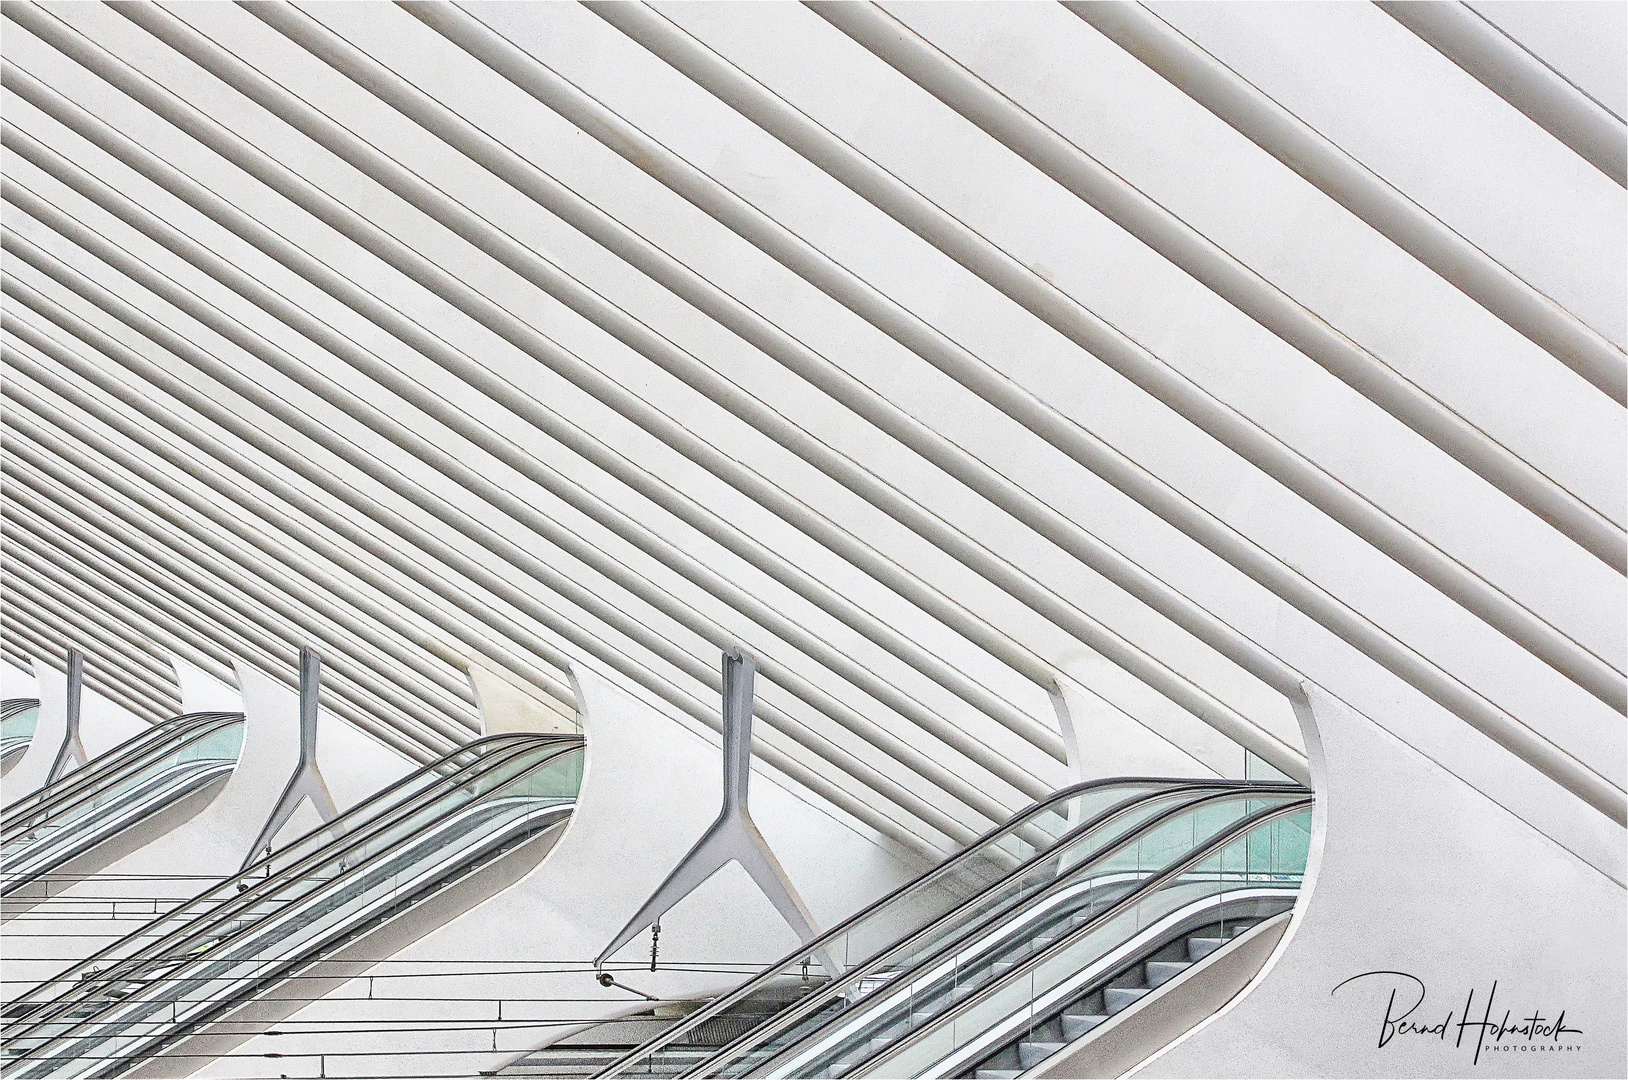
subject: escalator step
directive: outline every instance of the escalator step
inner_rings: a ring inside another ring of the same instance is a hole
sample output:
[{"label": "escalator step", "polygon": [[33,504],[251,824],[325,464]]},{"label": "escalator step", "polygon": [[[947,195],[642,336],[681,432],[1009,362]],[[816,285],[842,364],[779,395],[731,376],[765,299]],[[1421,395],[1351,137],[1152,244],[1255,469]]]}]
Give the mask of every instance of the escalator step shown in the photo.
[{"label": "escalator step", "polygon": [[1223,938],[1196,937],[1187,939],[1187,950],[1190,960],[1196,962],[1204,958],[1226,944],[1227,939]]},{"label": "escalator step", "polygon": [[976,1080],[1014,1080],[1021,1075],[1022,1070],[1008,1069],[978,1069],[975,1074]]},{"label": "escalator step", "polygon": [[1066,1044],[1059,1042],[1030,1042],[1026,1041],[1019,1044],[1018,1050],[1019,1060],[1023,1070],[1031,1069],[1063,1048]]},{"label": "escalator step", "polygon": [[1133,1004],[1149,992],[1148,988],[1127,988],[1107,987],[1103,992],[1105,1005],[1110,1015],[1116,1014]]},{"label": "escalator step", "polygon": [[1147,983],[1150,988],[1161,986],[1177,975],[1191,967],[1192,963],[1175,961],[1148,961],[1145,966]]},{"label": "escalator step", "polygon": [[1061,1025],[1064,1036],[1071,1041],[1079,1038],[1093,1029],[1108,1019],[1107,1015],[1095,1014],[1065,1014],[1061,1018]]}]

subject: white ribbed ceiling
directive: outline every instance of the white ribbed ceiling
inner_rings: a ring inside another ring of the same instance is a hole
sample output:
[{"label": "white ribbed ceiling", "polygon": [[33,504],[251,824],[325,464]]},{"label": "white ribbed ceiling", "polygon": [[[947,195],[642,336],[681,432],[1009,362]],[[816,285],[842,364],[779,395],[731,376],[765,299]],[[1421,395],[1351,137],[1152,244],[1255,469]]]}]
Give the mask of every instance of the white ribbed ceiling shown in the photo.
[{"label": "white ribbed ceiling", "polygon": [[5,657],[16,665],[84,648],[90,685],[151,719],[178,706],[161,654],[170,651],[225,677],[235,656],[291,681],[301,643],[323,652],[330,709],[420,760],[479,732],[464,667],[495,667],[571,712],[570,663],[589,663],[700,730],[717,723],[718,649],[737,641],[759,656],[762,760],[870,827],[927,853],[960,843],[1068,776],[1050,688],[1066,679],[1104,711],[1132,718],[1212,771],[1241,774],[1245,747],[1303,777],[1305,751],[1287,694],[1303,679],[1322,685],[1587,858],[1603,858],[1623,802],[1624,228],[1620,118],[1590,96],[1613,25],[1535,30],[1452,4],[1418,27],[1371,5],[743,5],[8,5],[5,28]]}]

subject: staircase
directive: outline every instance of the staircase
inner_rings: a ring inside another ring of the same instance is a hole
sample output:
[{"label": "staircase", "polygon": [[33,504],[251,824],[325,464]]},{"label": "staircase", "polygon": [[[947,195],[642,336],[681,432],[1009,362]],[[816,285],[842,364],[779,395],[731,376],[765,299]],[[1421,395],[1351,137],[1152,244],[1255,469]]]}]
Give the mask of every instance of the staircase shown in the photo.
[{"label": "staircase", "polygon": [[1262,921],[1258,917],[1205,925],[1187,932],[1089,988],[1054,1015],[984,1059],[972,1071],[961,1075],[982,1080],[1007,1080],[1021,1076],[1152,992]]}]

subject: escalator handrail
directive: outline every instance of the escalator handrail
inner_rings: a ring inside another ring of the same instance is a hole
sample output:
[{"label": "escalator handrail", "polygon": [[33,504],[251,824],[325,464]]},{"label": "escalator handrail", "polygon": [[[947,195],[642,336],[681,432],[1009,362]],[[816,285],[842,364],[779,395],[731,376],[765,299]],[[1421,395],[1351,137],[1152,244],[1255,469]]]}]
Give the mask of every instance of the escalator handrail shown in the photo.
[{"label": "escalator handrail", "polygon": [[[232,722],[203,722],[169,734],[173,736],[157,740],[158,745],[130,755],[118,768],[105,771],[98,782],[52,802],[35,807],[0,834],[0,850],[10,848],[3,857],[8,870],[18,857],[32,850],[35,843],[47,839],[60,829],[73,828],[96,816],[96,811],[110,798],[116,801],[121,795],[120,789],[133,784],[139,789],[150,780],[184,764],[180,761],[166,760],[232,727]],[[211,758],[229,770],[236,768],[234,758]]]},{"label": "escalator handrail", "polygon": [[[105,947],[97,953],[81,961],[38,989],[64,982],[105,960],[108,954],[120,951],[124,946],[145,936],[155,919]],[[193,905],[201,904],[230,885],[251,875],[264,866],[265,858],[232,876],[205,888],[201,892],[164,914],[161,918],[167,919],[182,915]],[[118,966],[141,957],[142,953],[171,940],[176,934],[188,928],[199,918],[204,918],[209,913],[205,912],[172,931],[166,937],[143,943],[138,951],[115,962],[115,967],[98,974],[111,975]],[[385,792],[397,791],[405,784],[434,771],[437,766],[451,759],[455,754],[469,750],[467,746],[441,759],[420,768],[386,787]],[[364,811],[377,801],[377,797],[372,797],[347,810],[338,818],[304,834],[292,843],[299,843],[322,831],[332,828],[336,822]],[[462,776],[466,770],[489,759],[476,756],[454,772],[442,776],[439,782],[428,787],[426,791],[442,790],[446,780]],[[253,893],[258,896],[257,887],[271,880],[279,880],[280,875],[256,880],[240,897]],[[520,742],[513,736],[495,736],[478,742]],[[30,1020],[42,1014],[61,998],[48,999],[47,1004],[29,1016]],[[19,996],[18,1001],[28,1001],[34,990]],[[289,844],[278,850],[287,851],[294,844]],[[302,862],[283,868],[290,871]],[[76,990],[79,984],[73,981],[69,986]],[[61,997],[72,996],[68,992]],[[226,905],[221,903],[215,910]]]},{"label": "escalator handrail", "polygon": [[[67,840],[69,850],[53,853],[44,865],[17,867],[19,861],[38,860],[38,852],[49,848],[34,844],[8,856],[0,872],[0,894],[9,895],[114,836],[147,814],[172,804],[232,770],[236,764],[216,759],[201,759],[192,762],[181,763],[120,794],[118,798],[99,807],[92,827],[84,831],[72,830],[66,838],[58,832],[38,839],[44,845]],[[175,781],[184,764],[199,766],[186,773],[178,790]],[[131,811],[139,811],[134,819],[130,818]]]},{"label": "escalator handrail", "polygon": [[[1066,787],[1023,810],[1003,824],[997,825],[930,870],[884,894],[813,940],[782,957],[739,986],[722,995],[594,1074],[598,1077],[616,1077],[623,1066],[662,1049],[688,1031],[748,997],[787,966],[795,964],[799,957],[816,953],[857,924],[912,890],[923,888],[959,868],[967,860],[1007,833],[1013,833],[1056,805],[1089,791],[1116,785],[1170,785],[1164,790],[1148,792],[1148,798],[1190,788],[1225,787],[1230,789],[1245,783],[1257,784],[1263,790],[1281,788],[1285,790],[1300,789],[1300,785],[1292,783],[1231,781],[1219,778],[1119,777],[1095,779]],[[1053,840],[965,902],[1025,871],[1047,854],[1126,807],[1117,803]]]},{"label": "escalator handrail", "polygon": [[[141,942],[153,924],[183,916],[188,908],[224,892],[266,864],[264,859],[215,885],[73,966],[42,986],[68,986],[26,1017],[27,1027],[7,1037],[25,1039],[38,1025],[50,1022],[91,994],[136,976],[139,968],[159,960],[151,954],[172,949],[188,936],[208,930],[236,916],[244,907],[263,901],[325,861],[346,856],[398,819],[471,780],[470,773],[498,768],[536,746],[539,741],[556,743],[561,754],[582,746],[580,737],[553,738],[516,733],[488,737],[478,742],[499,744],[492,753],[470,760],[397,807],[392,808],[267,877],[250,881],[248,888],[185,921],[160,938]],[[301,841],[335,826],[376,800],[370,799],[304,835]],[[440,764],[468,750],[473,743],[389,786],[392,791],[408,780],[420,778]],[[134,952],[89,975],[93,967],[130,942],[139,945]],[[433,819],[400,842],[406,842],[435,825]],[[19,996],[17,1002],[28,1001],[33,991]],[[554,754],[537,762],[539,766],[558,757]]]},{"label": "escalator handrail", "polygon": [[[1264,899],[1288,900],[1284,909],[1260,918],[1263,922],[1293,910],[1297,890],[1275,889],[1255,885],[1238,888],[1192,900],[1143,927],[1086,968],[1044,992],[1055,999],[1042,1008],[1020,1015],[1010,1015],[951,1053],[951,1057],[962,1056],[962,1062],[948,1068],[962,1071],[970,1067],[966,1062],[982,1062],[1026,1039],[1013,1031],[1030,1030],[1058,1017],[1079,1001],[1145,961],[1162,948],[1210,922],[1254,917],[1254,911],[1242,916],[1231,914],[1238,908],[1256,908]],[[1006,1032],[998,1034],[981,1048],[969,1050],[977,1039],[983,1039],[1003,1024],[1013,1025]],[[933,1064],[933,1071],[943,1073],[946,1057]]]},{"label": "escalator handrail", "polygon": [[186,737],[199,728],[215,724],[226,726],[243,720],[243,713],[199,712],[171,717],[126,740],[54,782],[22,796],[4,808],[1,828],[7,834],[25,826],[17,824],[19,816],[61,812],[64,803],[81,801],[89,789],[99,788],[125,774],[137,763],[144,763],[156,754],[169,752],[171,741]]},{"label": "escalator handrail", "polygon": [[[823,1007],[838,985],[846,985],[870,975],[922,940],[965,917],[965,911],[1052,856],[1065,845],[1151,799],[1181,792],[1180,787],[1153,793],[1133,804],[1117,806],[1068,833],[1063,840],[1026,861],[1023,865],[878,953],[791,1005],[689,1069],[678,1073],[677,1077],[708,1076],[714,1061],[729,1053],[731,1057],[749,1048],[745,1041],[769,1038]],[[1216,788],[1215,793],[1178,803],[1139,824],[1033,894],[1015,896],[997,905],[958,935],[945,940],[895,978],[901,977],[958,947],[958,942],[1010,917],[1016,910],[1042,901],[1097,864],[1116,855],[1168,821],[1195,808],[1234,797],[1285,795],[1309,792],[1302,785],[1232,781],[1194,785],[1196,789]]]},{"label": "escalator handrail", "polygon": [[82,766],[61,776],[55,781],[27,793],[0,809],[4,816],[11,817],[27,808],[29,804],[44,801],[76,790],[88,783],[92,783],[107,769],[117,764],[123,756],[145,749],[144,743],[206,718],[226,716],[242,716],[234,713],[199,712],[174,715],[159,721],[92,758]]},{"label": "escalator handrail", "polygon": [[[319,896],[343,887],[378,864],[395,856],[405,846],[421,840],[436,829],[450,827],[457,819],[433,818],[409,835],[363,859],[323,882],[318,889],[299,898],[299,908]],[[11,1059],[8,1064],[40,1059],[42,1052],[65,1041],[77,1039],[98,1039],[103,1036],[93,1029],[107,1026],[113,1021],[99,1019],[112,1010],[130,1005],[137,992],[100,1002],[94,1010],[82,1016],[72,1017],[67,1027],[47,1038],[38,1046]],[[535,739],[517,739],[511,753],[499,758],[494,754],[471,762],[447,780],[457,780],[450,785],[436,785],[428,790],[437,792],[438,798],[470,781],[468,772],[480,765],[489,765],[486,773],[537,747]],[[210,955],[181,955],[164,974],[162,983],[170,983],[186,977],[183,973],[199,964],[231,961]],[[246,934],[265,930],[267,919],[283,917],[291,910],[286,905],[263,918],[217,938],[210,944],[209,951],[213,954],[220,945]],[[114,978],[114,969],[99,974],[95,980],[84,980],[103,990],[140,980],[146,972],[139,969],[119,972]],[[517,779],[556,760],[563,755],[580,751],[582,744],[580,740],[564,740],[550,753],[519,772],[513,779]],[[31,1023],[24,1031],[13,1037],[13,1041],[27,1037],[39,1024]],[[169,958],[147,956],[144,966],[148,968]],[[412,809],[423,809],[423,801],[416,801]],[[323,849],[331,860],[334,854],[330,847]],[[546,809],[552,811],[567,809],[557,805]],[[190,931],[195,929],[195,922],[183,928]],[[50,1023],[52,1018],[41,1018],[39,1023]],[[345,853],[353,851],[355,845],[348,845]],[[293,957],[288,962],[299,963],[299,957]],[[209,912],[211,919],[220,911]],[[266,900],[263,893],[256,902]],[[90,1033],[83,1032],[86,1027],[93,1028]],[[310,944],[314,948],[320,946],[319,942]],[[77,1002],[84,1003],[82,993]]]},{"label": "escalator handrail", "polygon": [[30,709],[39,707],[40,703],[37,698],[8,698],[0,702],[0,721],[8,720]]},{"label": "escalator handrail", "polygon": [[60,777],[55,781],[26,793],[0,809],[0,821],[14,819],[20,814],[33,812],[39,805],[77,792],[87,784],[93,783],[109,769],[118,766],[128,754],[146,751],[148,740],[161,740],[201,714],[186,714],[164,719],[93,758],[84,765]]},{"label": "escalator handrail", "polygon": [[[354,921],[350,924],[332,928],[320,937],[300,944],[299,953],[277,960],[272,970],[239,978],[250,983],[224,1000],[214,1001],[199,1014],[187,1016],[182,1024],[137,1036],[132,1047],[120,1051],[116,1057],[122,1069],[153,1055],[175,1041],[196,1033],[198,1029],[289,977],[292,972],[316,961],[356,931]],[[560,823],[559,818],[568,817],[574,804],[558,804],[536,809],[525,817],[506,823],[502,832],[483,838],[478,848],[458,851],[455,863],[443,870],[462,871],[466,864],[497,847],[508,844],[516,834],[532,826],[539,819],[549,819],[548,824],[534,831],[538,834]],[[438,890],[449,877],[444,871],[432,880],[416,884],[407,897],[409,907],[427,894]],[[378,854],[384,858],[394,853],[394,848]],[[449,826],[455,822],[440,820],[435,825]],[[130,1002],[127,997],[113,1004],[121,1006]],[[187,976],[169,973],[165,980]],[[347,876],[361,867],[357,867],[345,872]],[[340,880],[338,876],[326,885]]]},{"label": "escalator handrail", "polygon": [[242,714],[222,713],[196,713],[171,718],[99,756],[86,766],[73,771],[6,808],[4,830],[5,840],[19,830],[36,828],[43,821],[70,810],[88,798],[94,798],[99,792],[199,736],[205,737],[242,721]]},{"label": "escalator handrail", "polygon": [[[582,736],[549,733],[509,732],[485,736],[468,743],[392,782],[348,808],[342,816],[360,815],[378,805],[410,783],[436,770],[453,764],[455,758],[486,746],[508,743],[518,746],[528,746],[536,742],[555,742],[565,745],[582,745]],[[240,878],[253,873],[269,861],[280,857],[290,850],[320,834],[333,828],[333,822],[316,826],[248,864],[235,876]],[[485,758],[478,757],[457,766],[452,772],[444,774],[443,778],[458,774],[472,765],[485,763]]]},{"label": "escalator handrail", "polygon": [[[116,966],[98,975],[110,977],[124,964],[141,958],[142,953],[173,943],[175,936],[192,928],[197,922],[230,907],[235,910],[235,901],[263,898],[268,884],[298,878],[298,873],[310,868],[309,863],[315,855],[333,855],[332,843],[284,867],[269,877],[255,879],[250,876],[266,865],[264,858],[234,875],[214,884],[161,917],[167,919],[182,915],[193,905],[203,903],[237,882],[249,879],[248,888],[180,926],[162,938],[146,942],[139,951],[116,962]],[[484,763],[497,767],[525,749],[530,743],[524,736],[501,735],[479,740],[481,744],[500,744],[490,755],[470,759],[453,772],[442,775],[410,800],[341,835],[350,842],[347,850],[377,834],[377,827],[386,816],[397,817],[416,808],[424,797],[432,797],[465,782],[467,773]],[[51,982],[60,982],[102,960],[125,944],[142,937],[151,926],[151,921],[76,965]],[[377,802],[376,796],[363,801],[334,820],[309,831],[278,851],[285,852],[295,845],[335,826],[346,818],[361,814]],[[438,761],[430,764],[387,786],[386,792],[398,791],[403,785],[433,772],[437,766],[468,750],[466,746]],[[30,995],[24,994],[18,1000],[26,1000]]]},{"label": "escalator handrail", "polygon": [[[1110,920],[1223,849],[1238,838],[1269,822],[1299,813],[1313,806],[1314,799],[1307,799],[1262,809],[1234,823],[1179,860],[1154,875],[1104,910],[1065,932],[1037,952],[1017,963],[1015,967],[935,1017],[920,1029],[913,1031],[852,1067],[850,1073],[862,1070],[883,1055],[891,1056],[920,1040],[944,1024],[951,1022],[1070,946],[1078,939],[1095,931]],[[768,1065],[793,1051],[796,1047],[787,1047],[759,1071],[769,1071]],[[911,972],[901,972],[897,978],[902,986],[908,981]]]},{"label": "escalator handrail", "polygon": [[[58,1022],[68,1012],[102,995],[107,988],[140,978],[143,971],[166,958],[152,955],[167,951],[237,915],[243,906],[264,900],[315,867],[310,856],[238,894],[178,926],[158,940],[139,941],[153,924],[170,919],[192,904],[224,892],[244,874],[228,879],[133,932],[44,985],[67,987],[27,1016],[22,1030],[7,1033],[12,1042],[30,1037],[42,1025]],[[472,779],[468,774],[484,764],[494,770],[535,746],[535,741],[521,736],[498,736],[491,740],[509,743],[490,754],[470,760],[463,767],[427,787],[419,796],[441,797]],[[312,854],[330,859],[343,857],[379,832],[377,828],[344,834],[344,849],[336,852],[337,840]],[[85,1017],[77,1018],[62,1031],[45,1039],[35,1050],[41,1050],[66,1038],[117,1002],[105,1002]],[[90,971],[110,953],[135,940],[137,949],[105,970]],[[400,842],[406,844],[436,826],[433,818]],[[416,797],[398,808],[407,814],[423,807],[425,799]],[[383,827],[400,816],[395,814],[382,814],[368,824]],[[536,764],[541,765],[558,757],[553,753]],[[31,1051],[13,1060],[20,1061],[35,1056]],[[563,753],[575,748],[568,745],[561,748]],[[28,1000],[27,993],[17,1000]]]}]

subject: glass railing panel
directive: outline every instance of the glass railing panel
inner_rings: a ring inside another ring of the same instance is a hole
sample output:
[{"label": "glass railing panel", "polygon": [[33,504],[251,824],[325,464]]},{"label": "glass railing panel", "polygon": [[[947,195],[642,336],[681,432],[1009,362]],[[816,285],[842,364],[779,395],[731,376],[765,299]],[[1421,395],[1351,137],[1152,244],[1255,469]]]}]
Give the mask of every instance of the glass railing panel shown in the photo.
[{"label": "glass railing panel", "polygon": [[13,825],[0,849],[6,891],[11,891],[76,853],[84,844],[113,834],[161,806],[166,805],[234,766],[242,747],[243,721],[222,718],[215,722],[192,725],[188,731],[164,736],[170,747],[158,746],[132,754],[128,767],[106,770],[105,782],[82,791],[79,797],[44,804]]},{"label": "glass railing panel", "polygon": [[[1080,974],[1145,932],[1179,916],[1184,922],[1211,908],[1219,920],[1225,907],[1241,896],[1282,891],[1291,895],[1301,885],[1309,846],[1311,810],[1307,809],[1259,823],[1214,853],[1140,895],[1129,904],[1073,938],[968,1007],[935,1024],[896,1021],[889,1027],[867,1029],[868,1042],[858,1048],[852,1038],[795,1066],[798,1076],[914,1076],[939,1073],[937,1066],[965,1046],[1015,1016],[1038,1016],[1073,991]],[[931,1004],[942,994],[942,986],[925,979],[912,986],[909,1005],[913,1014],[932,1018]],[[922,1030],[927,1031],[893,1054],[882,1053],[878,1042],[900,1042]],[[856,1072],[841,1067],[858,1049],[867,1063]]]},{"label": "glass railing panel", "polygon": [[36,1053],[14,1075],[54,1075],[81,1059],[136,1059],[153,1049],[155,1040],[167,1039],[311,961],[553,823],[574,801],[583,766],[581,745],[556,742],[517,750],[512,741],[484,774],[441,778],[443,787],[428,798],[407,799],[411,809],[397,817],[374,807],[378,828],[364,838],[355,827],[330,845],[334,853],[281,878],[255,886],[234,905],[222,902],[213,914],[199,918],[196,932],[184,933],[104,982],[97,999],[29,1032],[27,1043]]},{"label": "glass railing panel", "polygon": [[5,701],[6,713],[0,724],[0,761],[8,759],[27,748],[37,727],[39,716],[39,704],[21,699]]},{"label": "glass railing panel", "polygon": [[520,745],[535,744],[535,739],[522,736],[495,736],[470,745],[395,782],[341,814],[338,818],[303,835],[275,853],[274,857],[249,866],[244,872],[214,888],[203,891],[164,916],[69,970],[63,977],[69,980],[111,969],[115,965],[172,945],[191,925],[204,925],[208,918],[229,905],[241,905],[246,890],[266,888],[271,877],[289,870],[330,847],[339,836],[363,834],[378,818],[399,812],[417,799],[434,797],[436,789],[456,784],[463,770],[473,770],[494,756],[511,756]]},{"label": "glass railing panel", "polygon": [[685,1047],[680,1055],[663,1056],[662,1049],[718,1014],[767,997],[790,1002],[819,988],[831,977],[827,964],[848,972],[956,908],[1090,820],[1187,781],[1128,779],[1092,784],[1031,807],[930,872],[841,925],[803,951],[760,974],[735,991],[676,1025],[661,1037],[606,1071],[604,1075],[674,1076],[695,1063],[694,1047]]},{"label": "glass railing panel", "polygon": [[26,828],[45,816],[56,813],[163,754],[198,730],[231,720],[234,714],[213,713],[185,715],[168,719],[98,756],[85,765],[5,806],[0,828],[9,840],[19,827]]},{"label": "glass railing panel", "polygon": [[[813,1000],[799,1019],[767,1032],[752,1045],[737,1043],[705,1067],[709,1075],[738,1077],[756,1074],[807,1040],[824,1047],[807,1062],[808,1051],[795,1051],[796,1074],[817,1075],[859,1054],[868,1058],[871,1041],[892,1032],[902,1035],[980,989],[998,975],[992,966],[1006,961],[1011,950],[1052,927],[1067,929],[1108,909],[1153,876],[1183,858],[1207,840],[1261,809],[1304,796],[1290,793],[1263,795],[1201,791],[1173,792],[1143,801],[1066,843],[1019,874],[989,890],[885,957],[882,966],[823,990],[817,1012]],[[833,1024],[854,1032],[831,1043]],[[781,1064],[774,1063],[771,1074],[781,1074]]]},{"label": "glass railing panel", "polygon": [[415,798],[458,775],[461,770],[471,770],[490,757],[512,754],[517,744],[529,741],[525,736],[489,738],[462,748],[438,762],[406,777],[353,807],[333,823],[319,827],[279,848],[245,870],[250,877],[271,877],[322,850],[341,833],[349,835],[361,832],[383,817],[397,812]]}]

